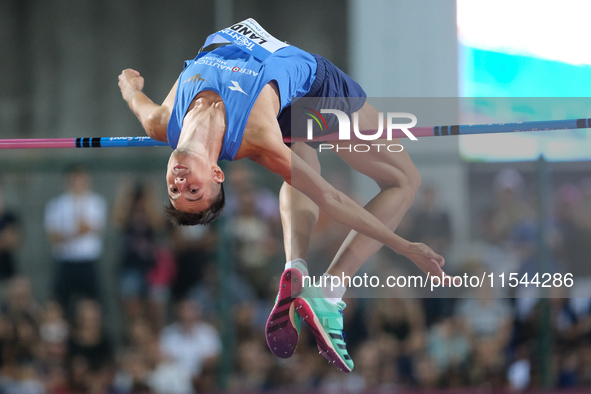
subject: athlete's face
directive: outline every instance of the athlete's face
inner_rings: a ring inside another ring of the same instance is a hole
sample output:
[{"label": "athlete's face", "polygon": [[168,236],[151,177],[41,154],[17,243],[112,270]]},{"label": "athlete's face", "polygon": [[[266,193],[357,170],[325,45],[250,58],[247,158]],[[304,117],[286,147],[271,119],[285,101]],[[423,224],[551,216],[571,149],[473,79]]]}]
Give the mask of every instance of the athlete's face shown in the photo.
[{"label": "athlete's face", "polygon": [[[183,151],[175,150],[169,160],[166,177],[168,196],[173,206],[177,209],[186,212],[196,213],[208,208],[211,204],[215,197],[214,186],[219,179],[219,175],[214,168],[199,157]],[[223,181],[223,172],[221,181]]]}]

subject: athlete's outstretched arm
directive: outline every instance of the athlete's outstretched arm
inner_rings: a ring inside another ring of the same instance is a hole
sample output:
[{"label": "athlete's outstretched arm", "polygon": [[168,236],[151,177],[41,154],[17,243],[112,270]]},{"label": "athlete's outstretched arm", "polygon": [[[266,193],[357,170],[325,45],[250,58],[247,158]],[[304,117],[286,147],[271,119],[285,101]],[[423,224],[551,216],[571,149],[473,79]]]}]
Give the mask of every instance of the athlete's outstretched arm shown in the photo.
[{"label": "athlete's outstretched arm", "polygon": [[161,106],[156,104],[142,92],[144,85],[144,79],[137,71],[130,69],[125,69],[119,76],[119,85],[123,97],[132,111],[137,117],[141,123],[149,137],[155,140],[165,142],[167,141],[167,126],[170,118],[176,92],[177,84],[176,82]]},{"label": "athlete's outstretched arm", "polygon": [[[281,138],[269,138],[261,148],[261,153],[254,159],[266,168],[278,174],[289,184],[300,191],[318,205],[320,209],[333,219],[354,230],[386,245],[399,254],[406,256],[425,272],[441,277],[443,273],[441,267],[444,263],[443,257],[432,251],[428,246],[421,243],[412,243],[395,234],[378,219],[341,192],[336,189],[302,159],[282,143]],[[273,130],[266,135],[278,135]]]}]

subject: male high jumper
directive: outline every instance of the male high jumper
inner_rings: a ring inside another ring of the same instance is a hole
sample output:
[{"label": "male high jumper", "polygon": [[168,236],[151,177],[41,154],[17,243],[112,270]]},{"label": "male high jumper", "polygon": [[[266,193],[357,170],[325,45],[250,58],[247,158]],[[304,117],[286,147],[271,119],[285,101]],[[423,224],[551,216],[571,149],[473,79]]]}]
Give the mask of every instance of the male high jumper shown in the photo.
[{"label": "male high jumper", "polygon": [[[309,275],[305,261],[312,231],[321,210],[335,220],[352,229],[328,268],[325,276],[352,276],[384,244],[413,261],[424,272],[441,277],[444,259],[424,244],[410,242],[392,233],[411,205],[420,185],[420,175],[406,152],[371,151],[363,153],[339,150],[337,154],[354,169],[372,178],[381,191],[363,208],[322,178],[316,150],[302,142],[287,147],[282,138],[290,133],[291,99],[299,97],[367,97],[360,86],[325,58],[307,52],[273,38],[251,18],[209,36],[204,46],[217,43],[228,43],[210,52],[201,51],[196,58],[185,62],[185,67],[162,105],[157,105],[142,92],[144,80],[136,70],[125,69],[118,78],[123,97],[152,139],[169,143],[173,150],[168,163],[166,177],[170,206],[165,210],[178,225],[207,224],[219,216],[224,204],[223,173],[217,162],[223,160],[250,159],[282,177],[284,181],[279,197],[287,264],[280,281],[280,290],[266,327],[266,339],[271,351],[282,359],[291,356],[297,344],[300,318],[304,318],[315,334],[321,354],[343,371],[350,372],[354,366],[342,337],[345,286],[332,290],[326,286],[301,288],[302,275]],[[379,115],[376,109],[362,99],[350,112],[358,112],[360,129],[375,129]]]}]

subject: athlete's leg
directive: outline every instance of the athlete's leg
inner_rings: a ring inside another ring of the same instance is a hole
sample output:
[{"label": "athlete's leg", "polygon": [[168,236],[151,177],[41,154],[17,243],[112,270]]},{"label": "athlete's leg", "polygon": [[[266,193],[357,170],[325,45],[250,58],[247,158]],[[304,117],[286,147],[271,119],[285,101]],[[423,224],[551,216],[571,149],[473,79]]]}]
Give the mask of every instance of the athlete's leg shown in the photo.
[{"label": "athlete's leg", "polygon": [[[392,230],[396,228],[404,215],[412,204],[421,182],[420,174],[405,151],[397,153],[387,151],[383,146],[379,153],[374,146],[369,152],[351,152],[341,149],[336,153],[347,163],[356,170],[370,177],[379,185],[380,192],[364,207]],[[328,274],[339,276],[343,274],[353,276],[366,261],[382,247],[381,243],[356,232],[351,231],[335,256],[327,271]],[[359,112],[359,123],[360,129],[369,129],[376,128],[378,120],[378,111],[367,102]],[[378,142],[389,144],[397,144],[398,140]],[[345,144],[341,141],[340,145],[350,145]]]},{"label": "athlete's leg", "polygon": [[[295,312],[294,305],[295,297],[301,294],[303,282],[303,275],[308,275],[307,267],[305,262],[312,230],[318,218],[319,209],[311,200],[285,182],[280,191],[280,210],[284,236],[284,244],[287,262],[285,270],[280,278],[279,289],[275,304],[266,323],[266,341],[272,353],[279,357],[286,358],[291,356],[295,350],[299,336],[300,316]],[[314,150],[301,143],[292,145],[292,151],[308,162],[316,171],[320,172],[320,166]]]},{"label": "athlete's leg", "polygon": [[[291,261],[297,259],[306,259],[312,230],[318,219],[319,213],[319,209],[315,203],[302,193],[285,182],[280,190],[280,209],[284,238],[284,245],[286,256],[286,261]],[[292,152],[302,158],[320,174],[320,165],[314,149],[303,143],[296,143],[292,145]]]},{"label": "athlete's leg", "polygon": [[[420,175],[406,152],[395,153],[386,151],[378,152],[374,150],[366,153],[352,152],[339,148],[338,155],[353,168],[373,179],[380,186],[380,191],[364,208],[393,230],[410,207],[420,186]],[[342,332],[343,328],[342,314],[346,304],[340,300],[345,291],[344,287],[329,292],[327,287],[317,288],[311,287],[305,289],[301,296],[294,303],[298,312],[312,330],[317,340],[318,348],[323,356],[343,371],[350,372],[354,365],[348,353]],[[379,242],[351,231],[337,253],[328,269],[327,274],[339,277],[343,274],[352,277],[365,262],[370,257],[383,245]],[[361,129],[371,129],[377,126],[378,112],[367,102],[359,112],[359,124]],[[393,144],[398,143],[397,139],[386,143]],[[351,144],[342,142],[340,146]]]}]

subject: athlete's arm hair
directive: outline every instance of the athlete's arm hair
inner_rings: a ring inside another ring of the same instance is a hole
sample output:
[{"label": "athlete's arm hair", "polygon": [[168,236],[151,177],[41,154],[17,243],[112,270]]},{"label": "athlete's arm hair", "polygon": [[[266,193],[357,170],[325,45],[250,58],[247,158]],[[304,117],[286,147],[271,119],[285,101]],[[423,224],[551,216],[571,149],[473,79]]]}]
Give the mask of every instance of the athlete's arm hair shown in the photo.
[{"label": "athlete's arm hair", "polygon": [[220,216],[223,210],[225,203],[225,194],[223,184],[220,183],[220,190],[214,202],[206,209],[200,212],[194,213],[186,212],[176,209],[171,203],[163,209],[167,215],[169,220],[174,224],[178,226],[206,225],[212,222]]}]

